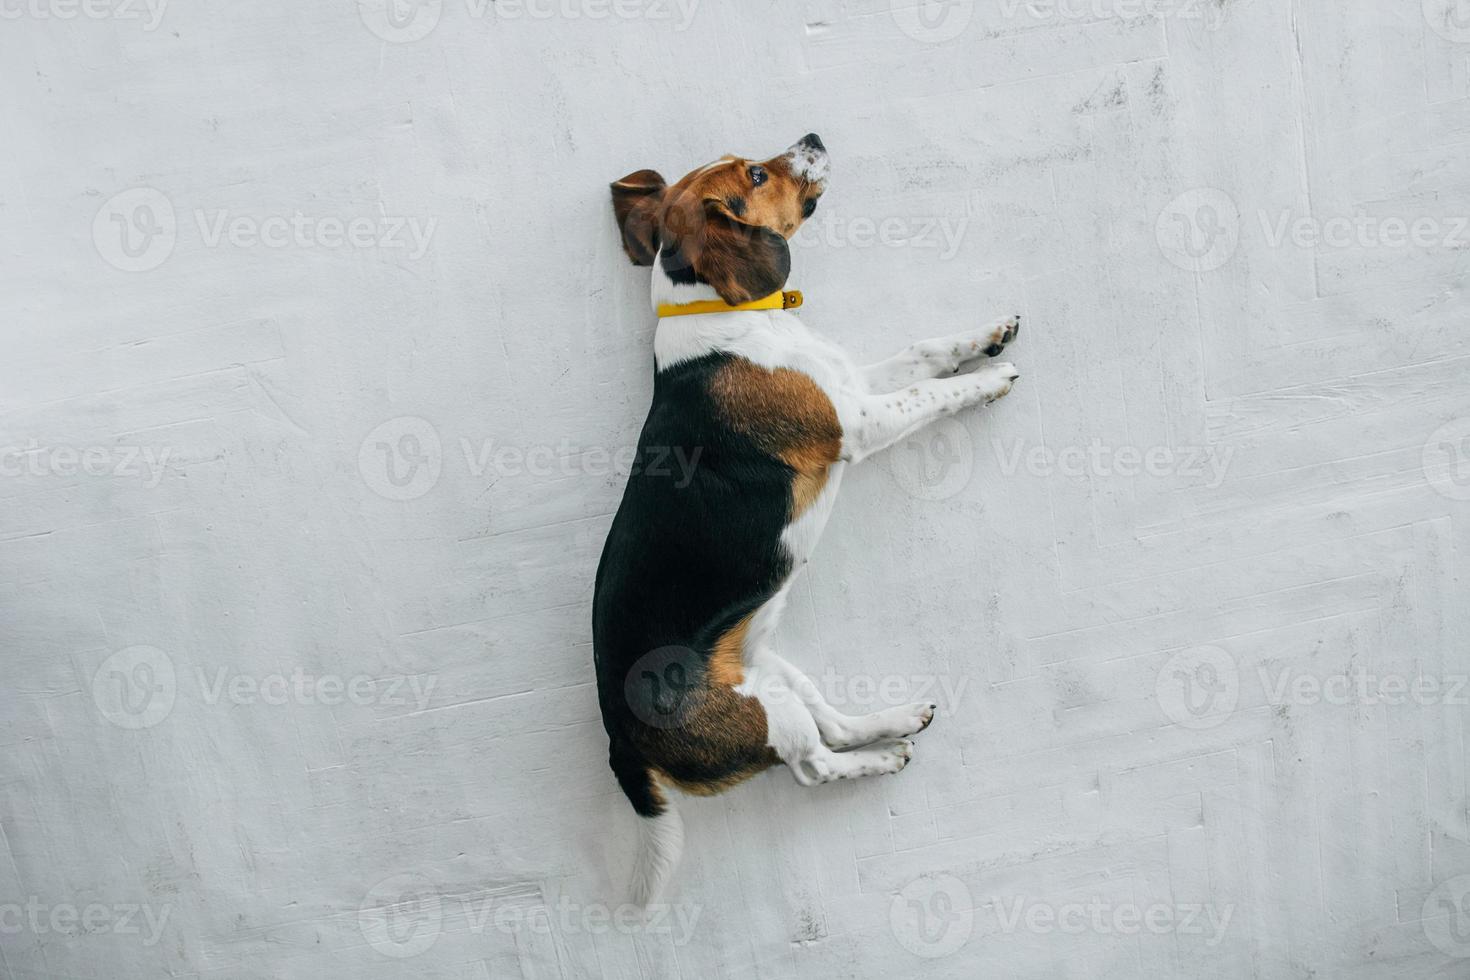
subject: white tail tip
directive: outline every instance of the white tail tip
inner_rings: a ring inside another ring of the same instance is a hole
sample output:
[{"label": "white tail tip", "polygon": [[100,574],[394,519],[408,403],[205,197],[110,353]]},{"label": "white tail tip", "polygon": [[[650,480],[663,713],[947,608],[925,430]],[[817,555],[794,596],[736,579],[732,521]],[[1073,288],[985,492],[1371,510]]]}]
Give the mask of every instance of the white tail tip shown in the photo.
[{"label": "white tail tip", "polygon": [[640,817],[640,841],[631,884],[631,903],[645,909],[657,901],[677,866],[683,850],[683,821],[670,802],[659,816],[651,817]]}]

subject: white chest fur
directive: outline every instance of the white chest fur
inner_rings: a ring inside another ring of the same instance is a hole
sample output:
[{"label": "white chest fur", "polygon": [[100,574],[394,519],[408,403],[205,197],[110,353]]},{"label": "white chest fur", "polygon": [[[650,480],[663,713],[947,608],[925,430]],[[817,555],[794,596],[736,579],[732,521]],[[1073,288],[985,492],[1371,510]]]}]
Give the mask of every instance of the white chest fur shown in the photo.
[{"label": "white chest fur", "polygon": [[768,369],[787,368],[809,375],[830,399],[845,430],[849,422],[848,413],[858,411],[856,401],[866,391],[861,372],[841,348],[808,329],[795,314],[782,310],[757,310],[663,318],[659,321],[653,346],[658,370],[718,351],[740,356]]}]

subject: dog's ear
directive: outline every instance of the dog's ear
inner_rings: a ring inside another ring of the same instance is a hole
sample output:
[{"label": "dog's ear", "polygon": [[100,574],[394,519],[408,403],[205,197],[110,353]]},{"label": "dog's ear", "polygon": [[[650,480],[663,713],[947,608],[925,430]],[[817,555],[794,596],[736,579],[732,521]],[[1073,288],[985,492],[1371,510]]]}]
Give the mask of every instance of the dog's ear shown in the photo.
[{"label": "dog's ear", "polygon": [[735,305],[766,296],[780,289],[786,282],[790,269],[790,251],[786,239],[771,229],[741,222],[730,211],[723,201],[708,198],[703,204],[704,222],[699,246],[689,258],[698,277],[713,287],[726,302]]},{"label": "dog's ear", "polygon": [[625,250],[635,265],[651,266],[659,249],[658,216],[666,188],[666,182],[659,173],[649,168],[631,174],[611,184],[613,207]]}]

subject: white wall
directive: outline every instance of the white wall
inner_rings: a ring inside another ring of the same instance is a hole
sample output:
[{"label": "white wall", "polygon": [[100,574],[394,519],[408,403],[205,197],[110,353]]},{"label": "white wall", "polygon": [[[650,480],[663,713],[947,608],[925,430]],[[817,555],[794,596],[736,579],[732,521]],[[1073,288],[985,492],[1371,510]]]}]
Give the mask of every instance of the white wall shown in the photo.
[{"label": "white wall", "polygon": [[[75,9],[65,0],[15,0],[0,35],[0,235],[4,352],[0,389],[0,976],[47,977],[1430,977],[1470,972],[1470,839],[1465,781],[1467,473],[1457,468],[1470,430],[1466,319],[1470,34],[1442,16],[1451,0],[1180,0],[1147,19],[992,2],[892,11],[884,0],[769,3],[438,0],[397,28],[369,4],[188,2]],[[811,129],[832,149],[834,181],[794,260],[806,321],[868,356],[1015,309],[1025,312],[1017,392],[855,473],[783,629],[782,646],[849,706],[935,684],[942,714],[900,777],[808,791],[777,770],[722,798],[688,804],[690,852],[672,897],[685,919],[657,935],[586,929],[582,912],[621,897],[635,824],[607,770],[591,675],[588,617],[594,566],[622,481],[607,458],[633,441],[651,391],[647,278],[619,253],[605,185],[645,165],[673,177],[724,152],[771,153]],[[404,222],[388,244],[323,246],[269,220],[301,212],[304,236],[356,218],[370,240]],[[1371,239],[1310,248],[1294,222],[1362,216]],[[1420,674],[1451,687],[1391,706],[1374,696]],[[296,686],[296,677],[354,684],[351,695]],[[1392,219],[1427,221],[1413,246]]]}]

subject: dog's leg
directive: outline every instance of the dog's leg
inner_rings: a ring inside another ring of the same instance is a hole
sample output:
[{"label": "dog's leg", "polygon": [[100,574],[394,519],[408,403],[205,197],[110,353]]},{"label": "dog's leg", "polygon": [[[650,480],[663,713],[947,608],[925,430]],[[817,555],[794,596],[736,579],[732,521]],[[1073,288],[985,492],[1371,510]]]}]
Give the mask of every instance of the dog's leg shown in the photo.
[{"label": "dog's leg", "polygon": [[926,729],[933,719],[937,705],[931,702],[917,702],[893,707],[863,715],[846,715],[831,706],[807,674],[769,649],[761,648],[755,651],[752,660],[765,675],[779,677],[781,681],[807,708],[818,730],[822,742],[829,748],[840,751],[868,745],[878,741],[897,739],[916,734]]},{"label": "dog's leg", "polygon": [[789,768],[797,782],[804,786],[812,786],[836,780],[895,773],[902,770],[913,756],[913,742],[900,739],[843,752],[835,752],[824,743],[817,723],[806,701],[787,684],[785,668],[769,662],[751,665],[737,693],[757,698],[765,712],[769,746]]},{"label": "dog's leg", "polygon": [[857,462],[900,441],[913,432],[933,422],[966,408],[995,401],[1009,393],[1020,372],[1010,362],[994,362],[972,373],[948,378],[919,381],[898,392],[866,395],[859,398],[858,423],[843,433],[842,459]]},{"label": "dog's leg", "polygon": [[919,341],[884,361],[864,367],[862,371],[868,390],[873,393],[892,392],[916,381],[955,373],[968,363],[983,357],[996,357],[1017,336],[1020,325],[1020,315],[1015,315],[976,330],[967,331],[946,337]]}]

